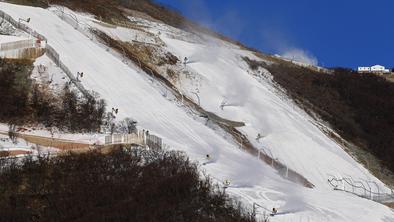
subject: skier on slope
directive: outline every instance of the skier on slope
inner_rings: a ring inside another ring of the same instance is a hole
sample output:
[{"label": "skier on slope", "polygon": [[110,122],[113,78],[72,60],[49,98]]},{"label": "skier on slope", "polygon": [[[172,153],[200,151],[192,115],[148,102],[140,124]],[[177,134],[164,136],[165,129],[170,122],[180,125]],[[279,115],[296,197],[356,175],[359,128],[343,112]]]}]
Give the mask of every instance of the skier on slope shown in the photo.
[{"label": "skier on slope", "polygon": [[277,208],[274,207],[272,210],[271,216],[272,216],[276,215],[278,211]]},{"label": "skier on slope", "polygon": [[210,163],[212,158],[211,158],[210,154],[206,154],[205,158],[206,162],[202,163],[202,165],[206,165],[206,164]]}]

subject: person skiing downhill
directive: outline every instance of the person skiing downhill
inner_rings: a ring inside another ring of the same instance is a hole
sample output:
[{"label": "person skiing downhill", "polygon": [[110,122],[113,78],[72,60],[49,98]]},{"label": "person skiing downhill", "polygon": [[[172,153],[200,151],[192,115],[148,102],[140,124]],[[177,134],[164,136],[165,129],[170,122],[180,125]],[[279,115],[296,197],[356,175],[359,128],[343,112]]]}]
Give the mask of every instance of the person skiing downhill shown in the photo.
[{"label": "person skiing downhill", "polygon": [[272,216],[276,215],[278,211],[277,208],[274,207],[272,210],[271,216]]}]

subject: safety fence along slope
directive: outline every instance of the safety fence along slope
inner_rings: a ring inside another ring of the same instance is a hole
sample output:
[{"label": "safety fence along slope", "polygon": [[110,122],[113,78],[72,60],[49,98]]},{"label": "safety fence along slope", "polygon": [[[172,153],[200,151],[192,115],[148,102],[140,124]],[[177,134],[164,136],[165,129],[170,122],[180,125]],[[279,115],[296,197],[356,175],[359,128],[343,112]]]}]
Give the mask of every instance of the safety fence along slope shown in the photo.
[{"label": "safety fence along slope", "polygon": [[333,188],[335,190],[351,193],[360,197],[372,200],[373,201],[381,203],[394,203],[394,191],[390,188],[390,193],[384,192],[384,189],[379,186],[376,182],[359,179],[356,180],[349,176],[347,177],[337,177],[330,175],[328,181],[328,182]]},{"label": "safety fence along slope", "polygon": [[61,68],[64,73],[68,76],[70,80],[83,95],[87,98],[92,98],[92,97],[88,90],[86,90],[83,86],[77,79],[73,73],[70,70],[61,60],[61,58],[59,54],[53,47],[46,43],[48,42],[48,41],[46,37],[40,34],[28,26],[24,24],[19,21],[17,21],[9,15],[0,9],[0,17],[15,27],[29,34],[37,39],[41,40],[46,42],[45,46],[48,57],[60,68]]}]

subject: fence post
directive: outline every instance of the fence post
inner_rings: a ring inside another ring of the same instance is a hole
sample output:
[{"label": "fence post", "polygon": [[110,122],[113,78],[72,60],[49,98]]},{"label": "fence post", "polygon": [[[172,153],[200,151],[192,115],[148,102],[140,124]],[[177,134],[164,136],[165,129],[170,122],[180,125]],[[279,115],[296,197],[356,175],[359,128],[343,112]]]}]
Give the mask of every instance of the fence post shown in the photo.
[{"label": "fence post", "polygon": [[371,201],[373,197],[371,188],[368,182],[366,181],[365,181],[369,189],[370,195],[370,196]]},{"label": "fence post", "polygon": [[355,183],[358,183],[362,185],[364,191],[364,195],[366,199],[367,197],[367,193],[366,195],[367,190],[362,182],[359,181],[355,181]]},{"label": "fence post", "polygon": [[349,175],[345,175],[349,177],[348,179],[350,180],[352,188],[352,192],[355,193],[355,187],[353,178]]},{"label": "fence post", "polygon": [[286,178],[288,178],[289,172],[288,166],[286,164]]},{"label": "fence post", "polygon": [[379,198],[380,194],[380,189],[378,185],[375,181],[368,181],[370,182],[374,184],[375,184],[375,185],[377,189],[377,195]]},{"label": "fence post", "polygon": [[354,189],[353,181],[351,179],[352,192],[354,193],[355,192]]}]

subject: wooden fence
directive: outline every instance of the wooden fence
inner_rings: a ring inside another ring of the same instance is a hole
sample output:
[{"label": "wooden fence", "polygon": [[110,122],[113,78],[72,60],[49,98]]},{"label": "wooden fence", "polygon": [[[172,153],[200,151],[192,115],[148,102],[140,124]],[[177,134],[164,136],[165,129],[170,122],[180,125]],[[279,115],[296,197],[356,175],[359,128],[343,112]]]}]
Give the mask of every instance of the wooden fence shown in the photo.
[{"label": "wooden fence", "polygon": [[43,48],[23,48],[21,49],[10,50],[4,51],[0,51],[0,58],[15,59],[35,59],[41,56],[45,53],[45,49]]},{"label": "wooden fence", "polygon": [[162,149],[163,145],[162,138],[159,137],[154,135],[149,134],[147,131],[143,130],[144,131],[139,131],[135,133],[129,134],[117,134],[107,135],[105,138],[105,145],[126,144],[132,144],[150,148],[155,149]]},{"label": "wooden fence", "polygon": [[0,51],[14,50],[18,49],[29,48],[33,48],[37,47],[36,43],[34,39],[27,39],[25,40],[20,40],[11,42],[1,43],[0,44]]}]

